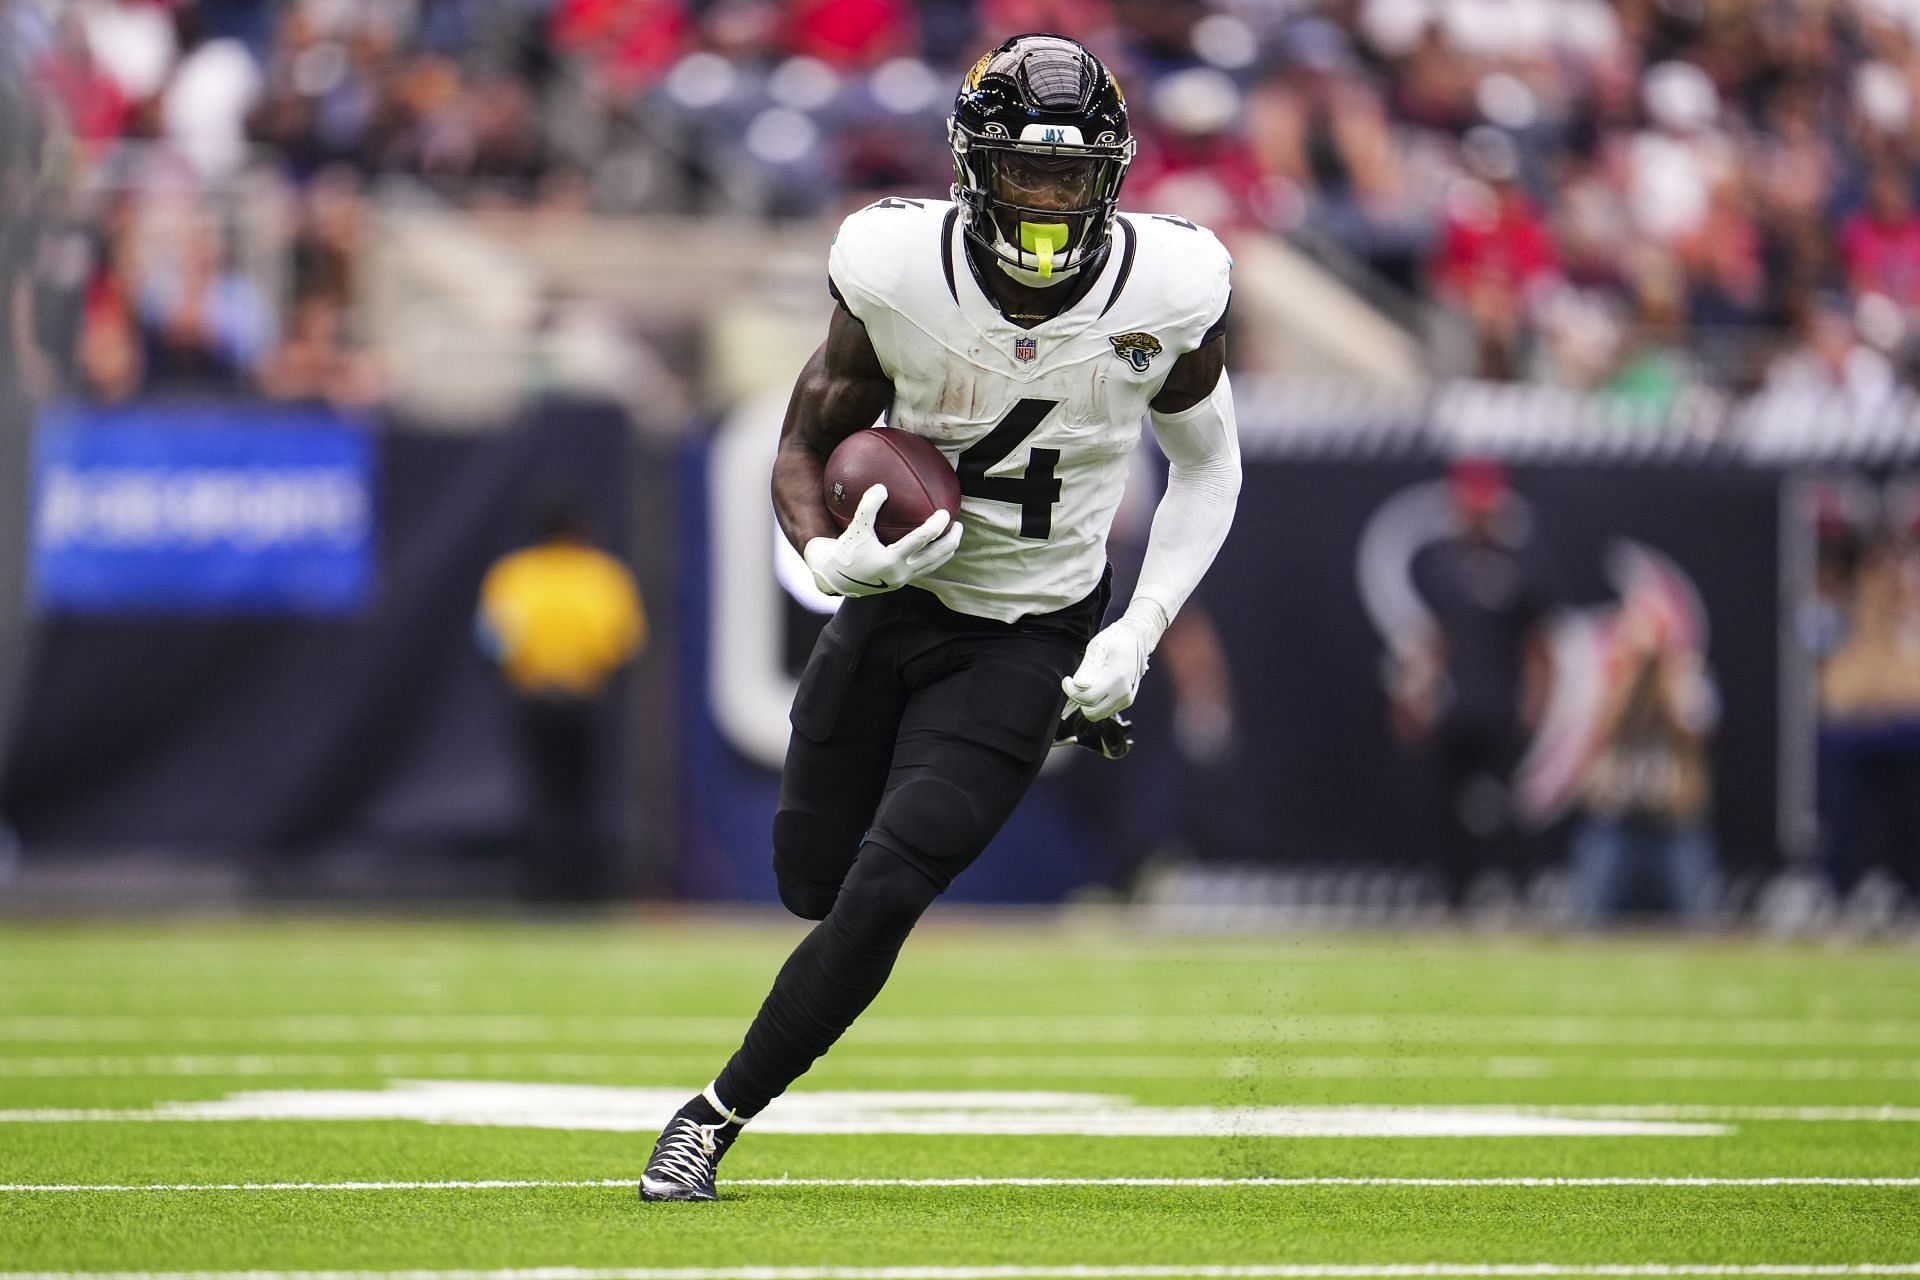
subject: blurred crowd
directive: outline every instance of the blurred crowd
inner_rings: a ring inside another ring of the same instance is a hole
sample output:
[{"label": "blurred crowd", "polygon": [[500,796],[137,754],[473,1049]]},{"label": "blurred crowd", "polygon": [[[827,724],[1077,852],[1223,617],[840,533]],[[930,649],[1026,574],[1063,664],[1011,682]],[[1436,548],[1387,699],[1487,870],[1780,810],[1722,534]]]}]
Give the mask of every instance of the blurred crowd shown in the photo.
[{"label": "blurred crowd", "polygon": [[1014,30],[1059,29],[1083,38],[1116,67],[1142,142],[1126,203],[1186,214],[1223,229],[1287,236],[1345,272],[1426,337],[1440,372],[1591,388],[1659,411],[1694,387],[1821,393],[1871,411],[1920,370],[1920,212],[1915,209],[1920,0],[759,0],[0,0],[0,56],[71,137],[68,236],[47,253],[45,324],[63,378],[104,398],[185,382],[360,403],[379,396],[380,372],[355,342],[353,312],[370,184],[398,178],[478,207],[800,216],[828,215],[882,190],[942,194],[950,177],[941,122],[959,78],[978,52]]}]

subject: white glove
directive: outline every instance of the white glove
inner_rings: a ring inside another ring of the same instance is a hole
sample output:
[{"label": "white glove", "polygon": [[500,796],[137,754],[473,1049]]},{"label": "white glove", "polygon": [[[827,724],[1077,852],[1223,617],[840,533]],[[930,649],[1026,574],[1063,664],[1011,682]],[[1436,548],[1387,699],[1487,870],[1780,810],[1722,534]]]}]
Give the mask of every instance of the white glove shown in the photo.
[{"label": "white glove", "polygon": [[1135,619],[1124,616],[1095,635],[1088,644],[1079,668],[1061,683],[1068,700],[1066,715],[1078,709],[1087,721],[1101,721],[1131,706],[1148,665],[1149,642],[1144,625]]},{"label": "white glove", "polygon": [[802,555],[820,590],[825,594],[858,597],[892,591],[943,565],[958,549],[964,527],[943,511],[936,511],[927,521],[891,544],[883,544],[874,533],[874,522],[888,495],[884,485],[874,484],[862,496],[850,521],[839,538],[816,537],[806,544]]}]

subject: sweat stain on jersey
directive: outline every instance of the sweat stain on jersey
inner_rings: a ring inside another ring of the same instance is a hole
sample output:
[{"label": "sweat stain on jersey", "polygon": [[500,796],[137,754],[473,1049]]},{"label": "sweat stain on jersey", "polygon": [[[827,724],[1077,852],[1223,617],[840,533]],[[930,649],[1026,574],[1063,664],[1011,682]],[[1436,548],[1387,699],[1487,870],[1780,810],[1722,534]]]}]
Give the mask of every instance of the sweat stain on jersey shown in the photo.
[{"label": "sweat stain on jersey", "polygon": [[1038,273],[1044,278],[1051,278],[1054,256],[1065,248],[1070,234],[1070,228],[1065,223],[1038,223],[1023,221],[1019,224],[1022,250],[1038,255]]}]

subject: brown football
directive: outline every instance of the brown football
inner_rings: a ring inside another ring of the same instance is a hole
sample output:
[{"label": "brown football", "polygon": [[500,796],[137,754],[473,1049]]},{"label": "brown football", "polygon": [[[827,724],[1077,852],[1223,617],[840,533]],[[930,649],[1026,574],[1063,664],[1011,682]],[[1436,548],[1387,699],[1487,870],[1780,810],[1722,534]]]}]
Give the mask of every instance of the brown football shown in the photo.
[{"label": "brown football", "polygon": [[875,483],[886,485],[888,496],[876,519],[875,530],[881,542],[890,543],[921,525],[938,509],[958,516],[962,497],[958,476],[936,446],[921,436],[899,429],[880,427],[857,431],[843,440],[830,455],[824,470],[824,497],[830,513],[842,529],[849,523],[863,494]]}]

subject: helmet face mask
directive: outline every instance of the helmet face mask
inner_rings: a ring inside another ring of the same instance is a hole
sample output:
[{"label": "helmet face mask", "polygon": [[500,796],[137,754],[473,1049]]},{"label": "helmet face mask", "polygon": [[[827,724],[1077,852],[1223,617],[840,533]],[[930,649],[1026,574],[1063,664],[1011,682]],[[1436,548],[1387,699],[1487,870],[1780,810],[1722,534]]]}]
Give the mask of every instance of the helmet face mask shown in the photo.
[{"label": "helmet face mask", "polygon": [[1120,187],[1134,152],[1123,100],[1107,68],[1077,43],[1054,35],[1017,36],[979,60],[960,91],[948,128],[956,175],[954,197],[964,210],[966,234],[1024,283],[1044,285],[1071,274],[1100,255],[1110,234]]}]

